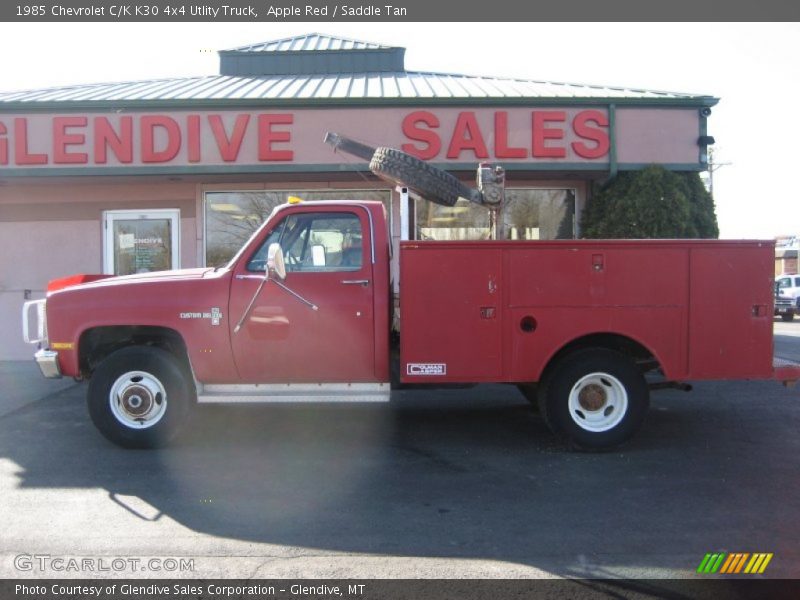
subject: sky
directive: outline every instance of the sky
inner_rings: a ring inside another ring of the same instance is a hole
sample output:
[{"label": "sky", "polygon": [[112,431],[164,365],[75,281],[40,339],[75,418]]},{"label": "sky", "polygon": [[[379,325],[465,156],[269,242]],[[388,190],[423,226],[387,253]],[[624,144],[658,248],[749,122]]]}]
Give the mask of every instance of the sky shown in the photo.
[{"label": "sky", "polygon": [[332,23],[0,23],[0,92],[76,84],[218,74],[219,65],[216,51],[252,43],[315,32],[406,47],[406,69],[640,88],[711,95],[721,99],[709,119],[709,134],[715,137],[714,195],[721,234],[723,238],[770,238],[782,235],[800,235],[800,193],[792,177],[798,169],[795,150],[800,140],[800,116],[796,107],[800,94],[800,23]]}]

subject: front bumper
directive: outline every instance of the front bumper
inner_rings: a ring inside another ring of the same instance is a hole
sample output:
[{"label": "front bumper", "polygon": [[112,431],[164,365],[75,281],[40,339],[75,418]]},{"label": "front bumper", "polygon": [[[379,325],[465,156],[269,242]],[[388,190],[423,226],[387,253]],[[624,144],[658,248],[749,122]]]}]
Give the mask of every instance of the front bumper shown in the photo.
[{"label": "front bumper", "polygon": [[62,377],[58,363],[58,352],[50,350],[39,349],[35,354],[34,358],[44,377],[49,378],[58,378]]}]

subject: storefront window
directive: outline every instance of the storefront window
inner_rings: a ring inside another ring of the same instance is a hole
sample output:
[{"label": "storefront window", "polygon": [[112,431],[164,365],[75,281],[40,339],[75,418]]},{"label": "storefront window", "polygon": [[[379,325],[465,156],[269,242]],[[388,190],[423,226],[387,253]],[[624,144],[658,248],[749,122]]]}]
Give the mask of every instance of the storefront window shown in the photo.
[{"label": "storefront window", "polygon": [[322,191],[296,190],[274,191],[261,190],[257,191],[219,192],[205,192],[206,251],[205,251],[206,266],[221,266],[228,262],[231,258],[278,205],[286,203],[291,195],[307,201],[352,200],[383,201],[387,211],[387,217],[390,213],[391,192],[387,190],[330,190]]},{"label": "storefront window", "polygon": [[[506,189],[506,204],[503,210],[505,235],[506,239],[532,240],[570,239],[575,237],[575,191],[571,189]],[[441,206],[422,200],[416,200],[416,238],[423,240],[473,240],[490,239],[489,211],[485,208],[461,199],[452,207]]]}]

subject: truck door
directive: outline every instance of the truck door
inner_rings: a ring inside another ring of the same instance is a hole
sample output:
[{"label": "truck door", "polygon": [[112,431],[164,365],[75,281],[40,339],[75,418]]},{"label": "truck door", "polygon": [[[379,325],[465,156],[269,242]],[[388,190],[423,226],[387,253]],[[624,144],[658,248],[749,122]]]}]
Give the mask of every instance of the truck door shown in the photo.
[{"label": "truck door", "polygon": [[[243,255],[233,273],[229,309],[230,334],[234,358],[242,381],[248,383],[293,383],[376,382],[374,363],[373,270],[370,223],[366,209],[358,207],[301,207],[292,209],[275,225],[255,252]],[[264,272],[267,249],[272,242],[280,243],[284,254],[287,274],[283,284],[300,298],[270,281],[265,284],[238,333],[234,328],[256,292]]]}]

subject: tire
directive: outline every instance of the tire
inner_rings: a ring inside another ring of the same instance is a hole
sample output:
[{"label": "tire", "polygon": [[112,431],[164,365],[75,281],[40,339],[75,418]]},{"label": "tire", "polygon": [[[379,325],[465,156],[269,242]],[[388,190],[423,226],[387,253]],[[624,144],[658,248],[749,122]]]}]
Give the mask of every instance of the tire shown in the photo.
[{"label": "tire", "polygon": [[534,412],[539,412],[539,404],[538,400],[539,396],[537,383],[521,383],[516,385],[517,389],[530,404]]},{"label": "tire", "polygon": [[618,446],[629,440],[638,430],[642,424],[649,406],[649,389],[642,373],[633,361],[623,354],[612,350],[596,348],[577,351],[563,358],[554,368],[540,387],[539,405],[542,416],[550,429],[556,434],[567,439],[574,447],[584,450],[607,450]]},{"label": "tire", "polygon": [[781,317],[782,321],[787,322],[791,322],[794,318],[794,313],[792,312],[788,312],[790,313],[785,313],[781,315]]},{"label": "tire", "polygon": [[524,396],[526,400],[533,404],[538,404],[538,388],[537,384],[523,383],[515,384],[520,393]]},{"label": "tire", "polygon": [[109,355],[96,369],[89,383],[87,400],[89,412],[93,423],[108,440],[124,448],[159,448],[169,443],[187,419],[195,399],[193,381],[180,361],[168,351],[156,347],[130,346],[119,350]]},{"label": "tire", "polygon": [[444,206],[453,206],[457,201],[459,197],[470,198],[472,191],[452,175],[408,154],[392,148],[382,147],[376,149],[369,166],[370,170],[381,178],[397,185],[407,187],[425,199]]}]

